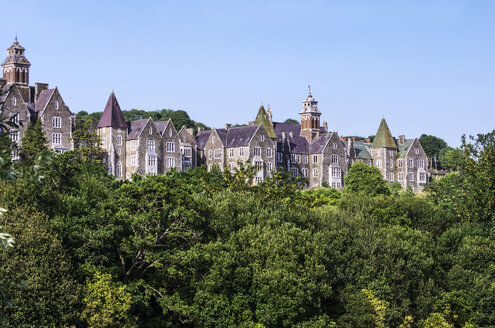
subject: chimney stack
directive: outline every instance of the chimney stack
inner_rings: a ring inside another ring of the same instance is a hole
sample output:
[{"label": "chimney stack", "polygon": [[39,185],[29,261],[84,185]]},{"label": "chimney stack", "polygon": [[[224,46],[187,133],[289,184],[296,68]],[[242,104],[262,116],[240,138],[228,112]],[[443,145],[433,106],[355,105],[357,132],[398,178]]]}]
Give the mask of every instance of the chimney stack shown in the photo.
[{"label": "chimney stack", "polygon": [[326,132],[328,132],[328,125],[326,121],[324,121],[323,124],[323,126]]},{"label": "chimney stack", "polygon": [[[186,130],[192,137],[194,135],[193,130],[195,129],[191,128],[186,128]],[[199,129],[198,130],[199,132]]]},{"label": "chimney stack", "polygon": [[227,129],[227,130],[231,128],[232,126],[232,124],[228,123],[225,124],[225,129]]},{"label": "chimney stack", "polygon": [[399,135],[399,144],[401,144],[401,145],[405,143],[406,137],[405,139],[405,135]]},{"label": "chimney stack", "polygon": [[202,127],[197,127],[197,134],[198,134],[204,131],[204,128]]}]

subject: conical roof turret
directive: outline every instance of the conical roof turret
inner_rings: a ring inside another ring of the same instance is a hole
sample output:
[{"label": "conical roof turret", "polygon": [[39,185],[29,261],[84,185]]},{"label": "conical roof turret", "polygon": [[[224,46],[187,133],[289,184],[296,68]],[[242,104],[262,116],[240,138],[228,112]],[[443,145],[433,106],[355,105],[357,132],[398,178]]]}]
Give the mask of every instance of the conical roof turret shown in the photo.
[{"label": "conical roof turret", "polygon": [[268,115],[265,110],[264,106],[262,104],[259,109],[258,113],[256,117],[255,124],[260,125],[262,124],[270,138],[276,138],[276,135],[273,128],[273,125]]},{"label": "conical roof turret", "polygon": [[395,140],[392,135],[384,118],[381,121],[380,125],[373,142],[372,147],[375,148],[397,148],[397,146]]},{"label": "conical roof turret", "polygon": [[114,93],[112,92],[110,95],[101,118],[96,128],[110,127],[115,128],[123,128],[123,129],[127,128],[127,124],[125,119],[123,115],[118,102]]}]

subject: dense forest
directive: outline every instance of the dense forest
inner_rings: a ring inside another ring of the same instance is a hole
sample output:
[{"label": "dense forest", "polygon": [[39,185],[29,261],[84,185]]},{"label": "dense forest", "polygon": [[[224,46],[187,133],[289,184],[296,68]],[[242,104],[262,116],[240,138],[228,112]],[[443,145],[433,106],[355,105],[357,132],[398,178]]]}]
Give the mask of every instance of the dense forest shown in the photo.
[{"label": "dense forest", "polygon": [[[258,185],[253,185],[253,168],[243,167],[234,173],[201,167],[192,170],[120,181],[107,174],[104,164],[100,161],[101,151],[90,142],[80,142],[77,150],[55,155],[47,150],[39,124],[30,127],[22,141],[21,161],[10,163],[8,134],[0,135],[0,240],[0,324],[6,327],[286,327],[312,328],[335,327],[493,327],[495,323],[495,132],[464,140],[459,155],[463,157],[453,172],[430,184],[424,192],[418,193],[388,185],[377,169],[359,162],[352,166],[345,180],[346,188],[340,191],[328,188],[304,190],[305,181],[280,173]],[[82,124],[74,137],[84,141],[95,136]]]}]

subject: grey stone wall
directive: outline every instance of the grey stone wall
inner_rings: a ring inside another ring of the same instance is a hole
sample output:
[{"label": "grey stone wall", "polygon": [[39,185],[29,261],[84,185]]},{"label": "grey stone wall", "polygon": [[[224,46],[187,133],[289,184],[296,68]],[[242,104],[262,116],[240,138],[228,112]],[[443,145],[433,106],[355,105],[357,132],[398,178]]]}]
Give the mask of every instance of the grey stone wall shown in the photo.
[{"label": "grey stone wall", "polygon": [[[44,132],[48,141],[48,147],[57,151],[61,151],[61,152],[73,149],[72,135],[73,123],[73,116],[64,102],[57,88],[55,88],[54,92],[44,109],[42,109],[40,120],[42,120]],[[61,144],[53,144],[53,133],[61,133]],[[60,117],[61,121],[61,125],[60,128],[53,126],[53,121],[51,120],[55,117]]]},{"label": "grey stone wall", "polygon": [[[165,173],[172,169],[172,167],[167,167],[167,158],[173,158],[175,162],[175,169],[181,171],[182,169],[182,156],[180,150],[180,141],[179,136],[172,122],[170,121],[163,133],[161,137],[161,147],[162,167],[162,171],[159,173]],[[174,144],[173,151],[167,151],[166,146],[168,141]]]}]

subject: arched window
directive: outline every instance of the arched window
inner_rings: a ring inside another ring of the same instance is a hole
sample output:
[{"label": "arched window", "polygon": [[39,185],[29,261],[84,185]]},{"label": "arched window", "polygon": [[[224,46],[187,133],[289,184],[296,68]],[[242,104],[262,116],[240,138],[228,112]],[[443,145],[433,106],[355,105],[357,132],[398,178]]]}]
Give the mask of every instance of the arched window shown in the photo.
[{"label": "arched window", "polygon": [[122,175],[122,164],[120,161],[117,163],[116,172],[116,177],[121,177]]}]

